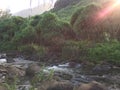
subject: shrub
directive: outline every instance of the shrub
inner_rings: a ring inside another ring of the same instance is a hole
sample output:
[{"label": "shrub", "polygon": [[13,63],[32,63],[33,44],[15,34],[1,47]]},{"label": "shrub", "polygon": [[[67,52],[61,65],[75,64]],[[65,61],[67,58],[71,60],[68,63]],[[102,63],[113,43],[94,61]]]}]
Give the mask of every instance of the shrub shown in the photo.
[{"label": "shrub", "polygon": [[26,19],[19,16],[12,16],[12,18],[11,18],[13,23],[14,23],[19,26],[16,27],[19,27],[25,23]]},{"label": "shrub", "polygon": [[18,51],[19,51],[25,54],[26,55],[31,55],[35,54],[36,56],[40,58],[44,57],[47,52],[44,46],[41,46],[33,44],[29,44],[21,46],[18,47]]},{"label": "shrub", "polygon": [[62,58],[65,60],[78,60],[76,61],[87,59],[87,51],[89,44],[87,41],[81,42],[83,41],[66,41],[62,49]]},{"label": "shrub", "polygon": [[13,42],[16,42],[22,44],[23,43],[24,44],[28,43],[32,43],[35,37],[35,33],[36,35],[34,28],[30,26],[27,26],[26,28],[18,32],[17,31],[13,39]]},{"label": "shrub", "polygon": [[81,7],[72,15],[70,23],[72,26],[74,25],[77,19],[82,12],[85,7],[86,6],[82,7]]},{"label": "shrub", "polygon": [[24,46],[20,46],[18,47],[18,51],[20,51],[22,53],[29,55],[33,54],[35,52],[34,48],[30,45],[22,45]]},{"label": "shrub", "polygon": [[49,34],[50,37],[52,33],[52,36],[54,33],[55,36],[62,35],[65,36],[63,35],[64,33],[64,32],[68,31],[66,32],[71,32],[72,30],[70,26],[67,22],[64,22],[58,19],[59,18],[55,15],[57,14],[51,13],[50,12],[48,13],[43,14],[43,16],[38,25],[39,27],[40,29],[41,27],[41,33],[44,37],[45,34]]},{"label": "shrub", "polygon": [[6,89],[4,90],[8,89],[6,90],[16,90],[17,88],[17,84],[19,80],[19,79],[15,77],[13,81],[11,82],[9,79],[5,81],[6,82],[2,84]]},{"label": "shrub", "polygon": [[104,4],[100,6],[101,5],[93,4],[89,4],[89,5],[82,7],[74,13],[71,19],[71,25],[72,25],[75,32],[76,32],[77,36],[80,40],[88,40],[97,42],[101,42],[106,40],[106,36],[105,36],[106,34],[109,35],[109,39],[112,40],[117,39],[119,40],[120,23],[119,25],[120,16],[119,18],[120,13],[118,13],[118,9],[114,9],[113,11],[109,13],[105,16],[101,17],[100,14],[104,11],[106,7],[105,8]]},{"label": "shrub", "polygon": [[117,64],[120,64],[120,42],[111,42],[107,43],[99,43],[97,44],[93,47],[89,49],[89,56],[91,60],[95,62],[99,62],[103,61],[110,62]]},{"label": "shrub", "polygon": [[48,81],[52,80],[54,75],[54,70],[49,70],[49,73],[46,74],[44,71],[45,68],[43,67],[40,72],[36,74],[33,78],[31,82],[34,87],[36,84],[37,83]]},{"label": "shrub", "polygon": [[9,9],[5,10],[0,9],[0,20],[4,20],[4,19],[12,17],[11,16],[11,14]]},{"label": "shrub", "polygon": [[41,34],[39,35],[42,40],[42,45],[43,45],[47,46],[50,52],[54,52],[56,53],[61,51],[61,48],[65,40],[69,39],[73,39],[75,36],[75,35],[72,29],[69,24],[58,19],[58,17],[53,13],[52,13],[48,12],[50,13],[44,13],[42,16],[42,18],[36,28],[37,32],[38,32]]},{"label": "shrub", "polygon": [[55,14],[51,13],[46,13],[42,15],[42,19],[41,19],[36,27],[36,31],[38,32],[40,37],[45,39],[49,39],[47,40],[51,39],[52,36],[57,34],[59,33],[54,31],[57,30],[56,26],[56,22],[57,18]]},{"label": "shrub", "polygon": [[[8,18],[10,19],[5,19],[0,22],[0,29],[1,37],[4,38],[0,40],[2,41],[7,40],[5,41],[10,41],[12,37],[13,37],[15,33],[16,27],[14,22],[12,22],[12,19]],[[7,39],[6,37],[7,35]]]},{"label": "shrub", "polygon": [[77,10],[75,14],[73,14],[71,21],[71,25],[72,25],[75,32],[76,32],[77,36],[80,40],[84,40],[97,41],[103,40],[103,31],[101,27],[103,27],[101,22],[98,23],[94,20],[96,20],[96,16],[97,14],[101,9],[98,5],[94,4],[91,4],[85,7],[82,7],[78,10]]},{"label": "shrub", "polygon": [[43,46],[32,44],[31,46],[34,48],[35,52],[37,55],[37,56],[42,57],[44,57],[47,52],[46,48]]},{"label": "shrub", "polygon": [[37,25],[42,18],[42,16],[40,15],[37,15],[33,16],[30,20],[30,25],[34,27],[37,26]]},{"label": "shrub", "polygon": [[9,41],[10,42],[5,41],[4,42],[0,42],[0,51],[12,51],[17,50],[17,48],[15,44]]}]

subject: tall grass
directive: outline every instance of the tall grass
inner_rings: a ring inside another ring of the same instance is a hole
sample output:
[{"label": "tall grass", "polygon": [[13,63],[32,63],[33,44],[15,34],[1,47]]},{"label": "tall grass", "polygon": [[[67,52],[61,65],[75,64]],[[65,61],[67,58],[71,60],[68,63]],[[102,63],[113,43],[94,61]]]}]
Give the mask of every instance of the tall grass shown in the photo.
[{"label": "tall grass", "polygon": [[14,79],[11,83],[9,80],[6,80],[6,82],[2,84],[7,90],[17,90],[17,84],[18,78],[14,77]]}]

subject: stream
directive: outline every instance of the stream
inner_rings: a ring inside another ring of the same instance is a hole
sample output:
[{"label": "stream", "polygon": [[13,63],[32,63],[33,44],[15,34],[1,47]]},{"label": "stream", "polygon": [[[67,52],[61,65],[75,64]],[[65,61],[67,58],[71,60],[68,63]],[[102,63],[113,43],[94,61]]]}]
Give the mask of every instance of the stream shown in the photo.
[{"label": "stream", "polygon": [[[104,83],[109,89],[110,90],[120,90],[120,67],[116,67],[112,68],[106,67],[104,67],[109,69],[103,70],[99,68],[101,67],[96,67],[92,69],[88,67],[86,68],[84,68],[82,64],[78,63],[80,64],[74,62],[67,62],[68,63],[64,63],[53,65],[45,66],[44,71],[45,73],[49,73],[50,70],[54,70],[54,74],[60,78],[62,80],[67,80],[73,83],[73,85],[80,85],[82,83],[87,83],[92,81],[96,81],[102,83]],[[11,65],[17,67],[21,67],[25,69],[28,68],[29,64],[39,64],[41,62],[36,62],[28,60],[24,60],[24,58],[23,58],[17,57],[19,58],[13,58],[13,62],[7,63],[7,59],[5,58],[1,58],[0,61],[0,65]],[[19,86],[23,87],[23,86],[27,89],[24,89],[25,90],[29,90],[30,84],[29,80],[25,79],[24,79],[25,81],[20,85]],[[18,90],[23,90],[23,89],[19,88]],[[71,64],[71,63],[72,63],[72,67]]]}]

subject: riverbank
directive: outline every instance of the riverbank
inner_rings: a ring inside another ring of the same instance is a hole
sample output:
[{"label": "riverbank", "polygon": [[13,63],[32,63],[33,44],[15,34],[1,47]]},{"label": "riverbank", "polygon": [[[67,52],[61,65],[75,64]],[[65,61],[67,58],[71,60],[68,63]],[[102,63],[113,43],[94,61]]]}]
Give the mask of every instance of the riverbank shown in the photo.
[{"label": "riverbank", "polygon": [[[59,63],[55,63],[53,62],[52,64],[47,62],[46,63],[42,62],[37,62],[33,61],[25,60],[22,58],[13,58],[13,61],[15,62],[1,64],[0,67],[1,76],[0,79],[1,79],[0,82],[2,83],[6,83],[6,78],[14,80],[14,79],[17,75],[17,79],[19,79],[19,80],[16,84],[18,85],[16,86],[21,86],[20,88],[27,88],[32,86],[34,84],[31,84],[31,80],[32,78],[34,82],[37,82],[34,87],[38,87],[40,83],[43,83],[44,79],[45,80],[44,85],[46,81],[46,85],[48,80],[49,82],[49,78],[47,81],[46,78],[51,77],[51,80],[54,80],[59,82],[63,81],[67,81],[71,83],[72,83],[73,86],[78,86],[81,84],[86,83],[90,83],[93,81],[95,81],[103,84],[111,90],[118,90],[120,89],[119,85],[120,86],[119,80],[120,76],[120,67],[115,66],[111,66],[111,65],[106,63],[102,64],[93,65],[80,63],[72,62],[66,62],[68,63],[63,62]],[[36,80],[34,76],[36,76],[37,75],[42,75],[44,76],[40,76],[38,80],[40,79],[40,81],[36,81],[34,80]],[[28,90],[30,89],[26,89],[24,90]],[[41,90],[43,89],[39,89],[37,90]],[[47,77],[46,75],[47,72]],[[21,90],[23,89],[18,89]],[[42,80],[43,80],[42,82],[41,81]]]}]

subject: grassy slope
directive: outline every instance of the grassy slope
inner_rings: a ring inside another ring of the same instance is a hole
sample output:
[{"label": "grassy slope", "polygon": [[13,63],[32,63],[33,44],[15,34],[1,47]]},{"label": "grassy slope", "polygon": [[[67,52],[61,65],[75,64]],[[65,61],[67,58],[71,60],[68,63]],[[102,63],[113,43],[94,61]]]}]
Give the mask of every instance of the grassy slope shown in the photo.
[{"label": "grassy slope", "polygon": [[[95,3],[93,2],[97,3],[101,4],[100,3],[104,3],[106,1],[110,1],[108,0],[103,0],[105,1],[101,0],[80,0],[79,3],[77,3],[73,5],[68,5],[68,6],[57,11],[54,12],[62,19],[60,20],[68,21],[69,22],[71,18],[71,16],[72,16],[75,11],[76,13],[76,9],[77,11],[80,7],[85,6],[91,3]],[[102,1],[103,2],[101,2],[101,1]]]}]

